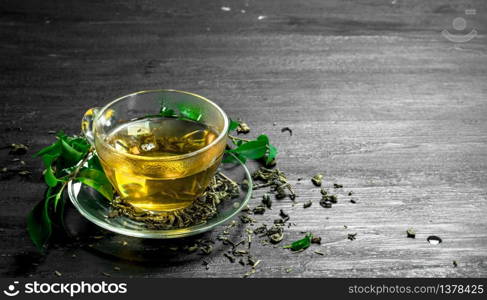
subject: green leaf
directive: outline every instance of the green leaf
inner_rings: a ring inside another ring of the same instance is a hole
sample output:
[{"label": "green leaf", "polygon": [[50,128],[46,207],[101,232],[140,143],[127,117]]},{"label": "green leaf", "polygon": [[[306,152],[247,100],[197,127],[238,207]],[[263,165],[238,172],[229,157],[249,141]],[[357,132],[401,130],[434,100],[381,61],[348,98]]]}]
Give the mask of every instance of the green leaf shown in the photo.
[{"label": "green leaf", "polygon": [[52,232],[52,227],[51,220],[49,216],[49,200],[45,199],[39,202],[29,214],[27,218],[27,230],[30,237],[36,247],[39,251],[43,252],[50,237]]},{"label": "green leaf", "polygon": [[[263,135],[258,136],[256,140],[250,141],[244,141],[240,139],[231,137],[231,139],[237,147],[233,149],[226,151],[228,152],[236,154],[246,159],[256,159],[265,158],[266,163],[270,163],[277,155],[277,148],[270,144],[268,136],[263,134]],[[234,158],[229,157],[222,162],[235,162]]]},{"label": "green leaf", "polygon": [[163,96],[160,100],[160,107],[159,114],[157,115],[147,116],[150,117],[161,117],[159,116],[166,117],[175,117],[177,116],[174,110],[173,109],[169,109],[165,104],[164,98]]},{"label": "green leaf", "polygon": [[272,160],[276,158],[277,154],[277,148],[271,144],[268,144],[268,152],[266,156],[266,164],[268,164],[273,161]]},{"label": "green leaf", "polygon": [[[224,157],[222,161],[222,163],[241,163],[245,164],[246,162],[246,158],[242,156],[237,153],[233,153],[233,155],[229,154]],[[228,149],[227,152],[229,152]],[[237,159],[238,157],[238,161]],[[240,159],[240,162],[239,161]]]},{"label": "green leaf", "polygon": [[54,204],[53,202],[54,211],[57,212],[57,207],[60,200],[62,196],[64,188],[64,185],[54,196]]},{"label": "green leaf", "polygon": [[194,107],[193,107],[186,105],[180,105],[178,106],[180,114],[183,118],[184,118],[195,121],[200,121],[202,116],[201,109]]},{"label": "green leaf", "polygon": [[53,201],[52,205],[55,213],[57,210],[58,203],[61,198],[63,194],[63,191],[65,187],[65,185],[64,185],[59,189],[57,190],[53,188],[49,187],[47,191],[46,197],[46,201],[49,202]]},{"label": "green leaf", "polygon": [[99,171],[95,169],[89,169],[85,168],[79,171],[79,175],[76,179],[85,184],[91,187],[96,190],[106,198],[109,200],[113,200],[113,188],[111,184],[103,172]]},{"label": "green leaf", "polygon": [[269,139],[267,135],[259,135],[257,138],[257,140],[263,142],[267,144],[269,144]]},{"label": "green leaf", "polygon": [[57,156],[61,155],[62,151],[61,147],[61,143],[59,140],[54,143],[42,149],[38,152],[34,154],[34,157],[37,157],[46,155]]},{"label": "green leaf", "polygon": [[99,159],[97,155],[92,155],[92,157],[87,161],[88,165],[88,168],[97,170],[103,172],[105,172],[104,171],[101,164]]},{"label": "green leaf", "polygon": [[69,139],[65,141],[76,150],[84,154],[85,154],[90,150],[91,146],[87,140],[85,139],[87,138],[80,137],[76,137],[74,138],[69,138]]},{"label": "green leaf", "polygon": [[112,200],[113,198],[113,190],[111,186],[103,185],[96,181],[88,178],[82,177],[78,177],[77,180],[91,187],[96,190],[108,200]]},{"label": "green leaf", "polygon": [[[58,140],[52,144],[42,149],[33,156],[37,157],[41,157],[45,167],[44,179],[48,187],[44,196],[44,199],[39,202],[29,214],[27,220],[27,229],[30,237],[37,248],[41,251],[45,250],[48,240],[52,234],[53,224],[57,222],[64,223],[63,216],[62,217],[64,204],[63,192],[67,182],[73,175],[77,168],[76,165],[89,153],[91,146],[85,138],[76,136],[67,136],[62,131],[57,134]],[[97,165],[93,159],[92,166]],[[60,204],[61,212],[57,209]],[[58,185],[61,181],[63,185]]]},{"label": "green leaf", "polygon": [[163,106],[160,110],[159,115],[165,117],[175,117],[176,115],[175,111],[172,109],[168,109],[167,107]]},{"label": "green leaf", "polygon": [[54,174],[54,173],[51,166],[47,166],[44,174],[44,179],[48,186],[51,187],[55,187],[58,183],[59,181]]},{"label": "green leaf", "polygon": [[57,221],[61,224],[62,228],[64,228],[66,229],[64,218],[64,213],[66,201],[65,198],[61,197],[58,205],[60,206],[59,210],[57,210]]},{"label": "green leaf", "polygon": [[[61,172],[63,174],[67,176],[71,175],[77,168],[77,165],[72,166],[67,168],[62,169]],[[59,176],[59,171],[58,174]]]},{"label": "green leaf", "polygon": [[61,130],[56,133],[56,137],[59,139],[64,139],[68,137],[64,132],[65,131]]},{"label": "green leaf", "polygon": [[230,152],[238,154],[248,159],[258,159],[262,157],[266,154],[267,148],[267,144],[265,141],[261,140],[255,140],[253,141],[247,142],[241,145],[236,148],[229,151]]},{"label": "green leaf", "polygon": [[296,251],[303,250],[307,248],[311,245],[312,234],[307,234],[304,238],[299,240],[295,241],[289,245],[284,246],[283,248],[288,248],[292,250],[292,251]]},{"label": "green leaf", "polygon": [[91,168],[89,168],[83,167],[79,172],[78,176],[88,178],[101,183],[99,184],[108,184],[110,183],[103,171]]},{"label": "green leaf", "polygon": [[61,155],[59,154],[43,154],[41,158],[46,168],[53,165],[51,164]]},{"label": "green leaf", "polygon": [[230,119],[230,123],[229,125],[228,132],[230,132],[236,130],[239,125],[239,122],[233,121],[235,120]]},{"label": "green leaf", "polygon": [[62,157],[65,167],[71,166],[76,164],[83,159],[84,155],[83,153],[78,151],[71,146],[63,139],[61,140],[62,152]]}]

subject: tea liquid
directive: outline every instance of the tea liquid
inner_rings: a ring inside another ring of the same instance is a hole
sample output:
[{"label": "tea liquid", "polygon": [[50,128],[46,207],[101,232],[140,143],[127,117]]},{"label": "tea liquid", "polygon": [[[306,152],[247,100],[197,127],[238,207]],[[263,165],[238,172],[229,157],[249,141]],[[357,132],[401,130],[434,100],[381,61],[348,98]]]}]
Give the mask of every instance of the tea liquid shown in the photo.
[{"label": "tea liquid", "polygon": [[173,118],[147,118],[127,123],[115,129],[106,137],[105,142],[113,148],[101,148],[100,158],[107,176],[122,198],[137,208],[153,211],[168,211],[186,207],[205,191],[220,162],[223,149],[210,149],[189,158],[181,158],[177,156],[194,152],[206,146],[216,139],[218,135],[210,128],[203,124],[188,120]]}]

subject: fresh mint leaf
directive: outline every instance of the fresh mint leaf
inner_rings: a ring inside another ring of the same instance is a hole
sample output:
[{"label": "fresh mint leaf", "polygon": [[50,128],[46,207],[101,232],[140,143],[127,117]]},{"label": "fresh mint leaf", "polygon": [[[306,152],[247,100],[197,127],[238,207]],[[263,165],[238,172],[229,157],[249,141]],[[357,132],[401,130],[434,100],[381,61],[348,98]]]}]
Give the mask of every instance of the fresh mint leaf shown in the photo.
[{"label": "fresh mint leaf", "polygon": [[265,155],[264,154],[265,158],[266,164],[270,164],[269,163],[276,158],[277,154],[277,148],[271,144],[270,145],[269,139],[267,135],[261,135],[256,139],[258,140],[266,143],[266,147],[267,147]]},{"label": "fresh mint leaf", "polygon": [[233,153],[233,155],[229,154],[228,154],[223,158],[222,163],[241,163],[245,164],[247,159],[239,154],[237,153]]},{"label": "fresh mint leaf", "polygon": [[264,144],[269,144],[269,139],[267,135],[259,135],[257,138],[257,140],[266,143]]},{"label": "fresh mint leaf", "polygon": [[80,170],[77,180],[91,187],[97,191],[109,200],[113,200],[113,188],[106,176],[103,172],[95,169],[84,168]]},{"label": "fresh mint leaf", "polygon": [[64,205],[63,192],[68,180],[72,179],[77,176],[78,165],[89,153],[91,146],[85,138],[76,136],[67,136],[62,132],[57,133],[57,141],[37,152],[34,156],[41,158],[45,166],[44,179],[48,187],[43,199],[36,205],[27,218],[28,230],[29,235],[36,246],[41,251],[44,249],[51,235],[53,225],[53,221],[60,219],[62,223],[62,213],[57,210],[59,203],[61,203],[61,209]]},{"label": "fresh mint leaf", "polygon": [[49,201],[44,200],[39,202],[29,214],[27,218],[27,230],[31,239],[36,247],[40,252],[43,252],[48,241],[52,233],[52,225],[51,220],[49,214]]},{"label": "fresh mint leaf", "polygon": [[159,114],[155,116],[160,117],[175,117],[177,116],[175,111],[172,109],[168,108],[165,104],[165,101],[163,96],[160,100],[160,107]]},{"label": "fresh mint leaf", "polygon": [[170,109],[163,105],[162,104],[160,110],[158,114],[146,115],[145,118],[151,118],[168,117],[177,117],[177,116],[176,112],[172,109]]},{"label": "fresh mint leaf", "polygon": [[97,170],[103,172],[105,172],[104,171],[101,164],[99,159],[97,155],[92,155],[91,158],[89,158],[87,162],[88,164],[88,168]]},{"label": "fresh mint leaf", "polygon": [[312,234],[307,234],[304,238],[299,240],[295,241],[289,245],[284,246],[284,248],[287,248],[293,250],[291,251],[296,251],[303,250],[307,248],[311,245]]},{"label": "fresh mint leaf", "polygon": [[76,164],[83,159],[84,155],[84,153],[80,152],[75,149],[70,145],[63,139],[61,139],[62,155],[61,154],[64,164],[65,162],[66,166],[71,166]]},{"label": "fresh mint leaf", "polygon": [[41,157],[45,155],[56,156],[57,156],[61,155],[62,151],[61,147],[61,143],[58,139],[58,141],[49,146],[45,147],[35,154],[34,153],[34,157]]},{"label": "fresh mint leaf", "polygon": [[198,107],[193,107],[186,105],[181,104],[178,107],[181,117],[194,121],[200,121],[202,117],[201,109],[197,108]]},{"label": "fresh mint leaf", "polygon": [[47,166],[44,174],[44,179],[46,183],[49,187],[55,187],[58,183],[59,181],[54,174],[54,173],[51,166]]},{"label": "fresh mint leaf", "polygon": [[[54,193],[54,198],[53,203],[54,211],[57,212],[58,203],[59,203],[61,198],[63,194],[64,186],[55,194]],[[62,215],[62,210],[61,213]]]},{"label": "fresh mint leaf", "polygon": [[73,138],[69,138],[69,139],[65,141],[76,150],[82,153],[86,153],[90,150],[91,146],[85,138],[79,137],[75,137]]},{"label": "fresh mint leaf", "polygon": [[62,188],[56,189],[54,187],[50,187],[47,189],[45,201],[46,201],[48,206],[52,203],[53,208],[54,206],[54,210],[56,213],[58,203],[62,195],[64,188],[64,186],[60,187]]},{"label": "fresh mint leaf", "polygon": [[172,109],[166,108],[168,107],[162,106],[160,110],[159,115],[165,117],[175,117],[176,115],[175,111]]},{"label": "fresh mint leaf", "polygon": [[55,221],[59,223],[59,225],[60,223],[62,228],[66,228],[66,226],[64,220],[64,212],[66,201],[65,199],[61,197],[58,206],[59,204],[59,214],[58,212]]},{"label": "fresh mint leaf", "polygon": [[239,122],[233,121],[235,120],[230,119],[230,123],[229,125],[228,132],[230,132],[236,130],[239,125],[240,125]]},{"label": "fresh mint leaf", "polygon": [[43,160],[44,165],[46,168],[50,166],[52,166],[53,162],[61,155],[59,154],[46,154],[48,153],[41,155],[42,162]]},{"label": "fresh mint leaf", "polygon": [[[267,165],[275,159],[277,155],[277,148],[270,143],[267,135],[264,134],[259,136],[254,140],[249,140],[230,135],[229,137],[230,139],[236,147],[236,148],[228,150],[226,151],[234,154],[239,155],[239,158],[243,158],[242,160],[244,163],[246,159],[255,159],[253,160],[264,158]],[[222,163],[233,162],[233,163],[237,162],[235,158],[231,157],[225,158]]]},{"label": "fresh mint leaf", "polygon": [[266,156],[266,164],[268,164],[274,160],[276,158],[277,154],[277,148],[271,144],[268,144],[268,152]]},{"label": "fresh mint leaf", "polygon": [[258,159],[264,156],[267,150],[267,142],[261,139],[262,140],[256,139],[258,140],[251,141],[244,143],[236,148],[229,151],[229,152],[238,154],[248,159]]}]

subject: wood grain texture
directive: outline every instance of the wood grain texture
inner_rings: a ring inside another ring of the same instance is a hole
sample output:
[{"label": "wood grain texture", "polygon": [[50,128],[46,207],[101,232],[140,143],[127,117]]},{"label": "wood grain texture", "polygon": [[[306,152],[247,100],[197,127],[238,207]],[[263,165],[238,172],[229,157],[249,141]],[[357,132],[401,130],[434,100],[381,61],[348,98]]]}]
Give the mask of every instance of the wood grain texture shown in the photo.
[{"label": "wood grain texture", "polygon": [[[297,223],[286,231],[284,243],[300,238],[305,230],[322,237],[323,244],[301,253],[255,244],[253,252],[261,261],[256,277],[483,277],[487,276],[487,95],[486,1],[317,1],[151,1],[142,1],[72,1],[3,1],[0,5],[0,51],[1,143],[28,143],[34,152],[54,139],[47,131],[61,129],[71,133],[79,132],[80,116],[90,107],[102,105],[111,99],[140,89],[172,88],[192,91],[216,100],[230,116],[247,121],[253,129],[251,134],[267,133],[280,151],[279,165],[296,185],[298,203],[294,208],[289,200],[275,201],[273,210],[256,219],[270,224],[281,207],[291,213],[291,221]],[[93,277],[107,271],[114,276],[157,277],[239,277],[248,270],[222,256],[226,246],[219,245],[213,254],[206,258],[211,264],[206,271],[198,255],[159,256],[158,247],[164,243],[110,236],[89,248],[58,244],[45,258],[37,255],[25,231],[25,215],[43,195],[42,163],[26,154],[23,158],[34,176],[26,179],[15,177],[1,181],[0,232],[1,244],[0,271],[3,276],[26,276],[53,277],[56,269],[68,277]],[[318,172],[324,173],[328,188],[334,182],[345,185],[337,205],[330,209],[318,207],[319,192],[308,179]],[[467,43],[451,43],[440,34],[443,29],[452,30],[452,20],[463,16],[468,24],[463,34],[475,27],[479,35]],[[73,229],[77,234],[94,235],[98,230],[72,212]],[[0,162],[7,167],[13,165],[7,149],[0,151]],[[125,258],[155,258],[142,261],[115,258],[99,249],[110,249]],[[425,241],[428,235],[439,235],[444,241],[434,247]],[[413,226],[417,231],[416,239],[406,239],[405,230]],[[301,204],[310,199],[314,201],[312,208],[303,209]],[[284,125],[293,128],[293,135],[279,131]],[[357,204],[349,203],[348,191],[353,191]],[[466,8],[476,8],[477,15],[465,15]],[[356,241],[347,240],[347,233],[357,232]],[[221,5],[232,7],[230,12],[221,11]],[[325,256],[316,255],[312,250],[321,250]],[[252,204],[260,202],[257,192]],[[130,247],[121,246],[126,239]]]}]

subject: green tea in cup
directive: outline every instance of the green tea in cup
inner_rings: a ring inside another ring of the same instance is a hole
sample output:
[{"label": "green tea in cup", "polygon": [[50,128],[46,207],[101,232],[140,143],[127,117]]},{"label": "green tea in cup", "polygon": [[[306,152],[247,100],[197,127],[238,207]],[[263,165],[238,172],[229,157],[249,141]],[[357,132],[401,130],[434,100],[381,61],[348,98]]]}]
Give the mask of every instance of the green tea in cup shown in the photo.
[{"label": "green tea in cup", "polygon": [[[137,208],[154,212],[170,211],[186,207],[203,194],[220,163],[226,143],[226,133],[228,129],[228,119],[222,110],[212,102],[200,96],[184,92],[168,90],[135,93],[116,100],[101,109],[87,111],[83,125],[88,136],[92,140],[106,175],[122,199]],[[164,110],[174,112],[174,114],[156,113]],[[158,104],[153,111],[153,103]],[[194,113],[188,114],[188,110]]]}]

